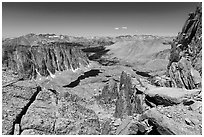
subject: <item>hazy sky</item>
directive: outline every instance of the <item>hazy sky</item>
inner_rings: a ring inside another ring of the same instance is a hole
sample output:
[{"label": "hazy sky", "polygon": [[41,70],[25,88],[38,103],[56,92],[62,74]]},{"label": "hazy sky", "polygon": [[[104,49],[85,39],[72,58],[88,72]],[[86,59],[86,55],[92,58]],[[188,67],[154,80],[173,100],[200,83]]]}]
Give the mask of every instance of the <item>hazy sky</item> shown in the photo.
[{"label": "hazy sky", "polygon": [[132,35],[137,34],[170,35],[175,35],[181,30],[184,23],[187,17],[189,12],[194,11],[198,3],[158,3],[160,2],[151,3],[147,2],[143,3],[134,2],[136,3],[70,3],[23,3],[2,3],[2,13],[3,37],[10,37],[24,35],[32,32],[37,34],[42,33],[50,33],[71,35],[78,36],[111,36],[128,34]]}]

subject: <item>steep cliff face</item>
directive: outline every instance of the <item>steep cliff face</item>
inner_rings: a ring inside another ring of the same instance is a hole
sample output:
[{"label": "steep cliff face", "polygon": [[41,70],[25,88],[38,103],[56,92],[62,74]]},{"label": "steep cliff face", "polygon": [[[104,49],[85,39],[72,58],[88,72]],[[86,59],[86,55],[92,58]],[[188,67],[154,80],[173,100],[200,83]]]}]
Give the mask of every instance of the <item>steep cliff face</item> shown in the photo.
[{"label": "steep cliff face", "polygon": [[170,76],[176,88],[177,87],[183,87],[188,89],[192,89],[196,87],[200,86],[201,82],[202,64],[202,8],[200,3],[196,9],[196,11],[189,14],[189,16],[184,25],[181,32],[178,35],[171,44],[172,49],[171,47],[170,60],[167,68]]},{"label": "steep cliff face", "polygon": [[53,76],[56,72],[57,71],[72,70],[73,71],[82,66],[84,67],[88,65],[89,63],[88,59],[85,54],[81,51],[80,46],[79,44],[73,43],[62,43],[56,42],[54,43],[34,46],[16,45],[3,45],[3,51],[2,56],[3,66],[11,69],[18,73],[21,77],[28,78],[36,78],[37,74],[41,75],[42,76]]}]

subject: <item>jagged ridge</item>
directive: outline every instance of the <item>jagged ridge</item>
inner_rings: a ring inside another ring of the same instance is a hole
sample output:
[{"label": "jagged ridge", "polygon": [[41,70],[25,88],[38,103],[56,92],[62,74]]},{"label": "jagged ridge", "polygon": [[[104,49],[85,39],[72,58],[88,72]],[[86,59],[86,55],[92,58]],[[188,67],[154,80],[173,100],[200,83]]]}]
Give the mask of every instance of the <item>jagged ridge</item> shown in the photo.
[{"label": "jagged ridge", "polygon": [[82,52],[80,48],[81,44],[63,42],[59,43],[60,42],[56,42],[48,44],[33,46],[17,45],[3,46],[3,57],[2,61],[4,66],[12,69],[19,73],[22,76],[26,78],[36,78],[37,74],[41,75],[42,76],[50,76],[48,75],[54,76],[52,75],[56,73],[56,71],[73,70],[72,71],[82,66],[84,67],[88,65],[89,63],[88,59],[85,53]]},{"label": "jagged ridge", "polygon": [[202,35],[202,7],[201,3],[196,9],[195,12],[191,12],[182,29],[182,30],[174,40],[171,44],[171,50],[169,63],[167,67],[170,76],[173,82],[175,87],[179,87],[181,88],[183,87],[187,89],[192,89],[200,86],[201,81],[202,65],[202,39],[201,41]]}]

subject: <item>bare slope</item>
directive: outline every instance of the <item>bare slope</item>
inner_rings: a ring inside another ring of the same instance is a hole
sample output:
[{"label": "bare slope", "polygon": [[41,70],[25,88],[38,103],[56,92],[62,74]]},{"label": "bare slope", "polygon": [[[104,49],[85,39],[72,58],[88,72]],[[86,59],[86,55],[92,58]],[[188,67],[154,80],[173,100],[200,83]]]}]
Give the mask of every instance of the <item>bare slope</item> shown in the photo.
[{"label": "bare slope", "polygon": [[[144,68],[145,69],[153,66],[152,71],[158,70],[156,69],[161,70],[160,66],[163,69],[165,69],[168,62],[168,58],[170,46],[171,45],[163,44],[164,43],[166,39],[158,37],[151,38],[153,37],[152,35],[152,37],[140,39],[136,39],[129,41],[119,41],[112,45],[106,47],[111,51],[107,52],[112,56],[110,57],[116,57],[123,61],[125,61],[133,64],[137,66],[143,66]],[[154,62],[162,62],[161,65],[159,65],[155,66],[156,63]]]}]

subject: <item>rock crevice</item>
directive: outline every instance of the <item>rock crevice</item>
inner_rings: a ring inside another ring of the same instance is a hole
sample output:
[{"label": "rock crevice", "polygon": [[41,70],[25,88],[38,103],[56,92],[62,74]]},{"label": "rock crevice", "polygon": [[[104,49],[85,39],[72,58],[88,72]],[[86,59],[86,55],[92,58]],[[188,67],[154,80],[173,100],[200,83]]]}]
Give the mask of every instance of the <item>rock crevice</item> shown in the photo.
[{"label": "rock crevice", "polygon": [[21,130],[21,125],[20,127],[21,120],[23,116],[24,115],[25,115],[30,105],[35,101],[36,97],[41,90],[42,90],[40,86],[39,85],[36,89],[36,91],[32,96],[29,101],[23,109],[22,107],[22,111],[16,116],[15,122],[14,120],[13,125],[14,125],[13,128],[14,126],[13,133],[10,134],[16,134],[14,133],[15,129],[15,125],[18,124],[19,126],[19,133],[20,135],[22,131]]}]

